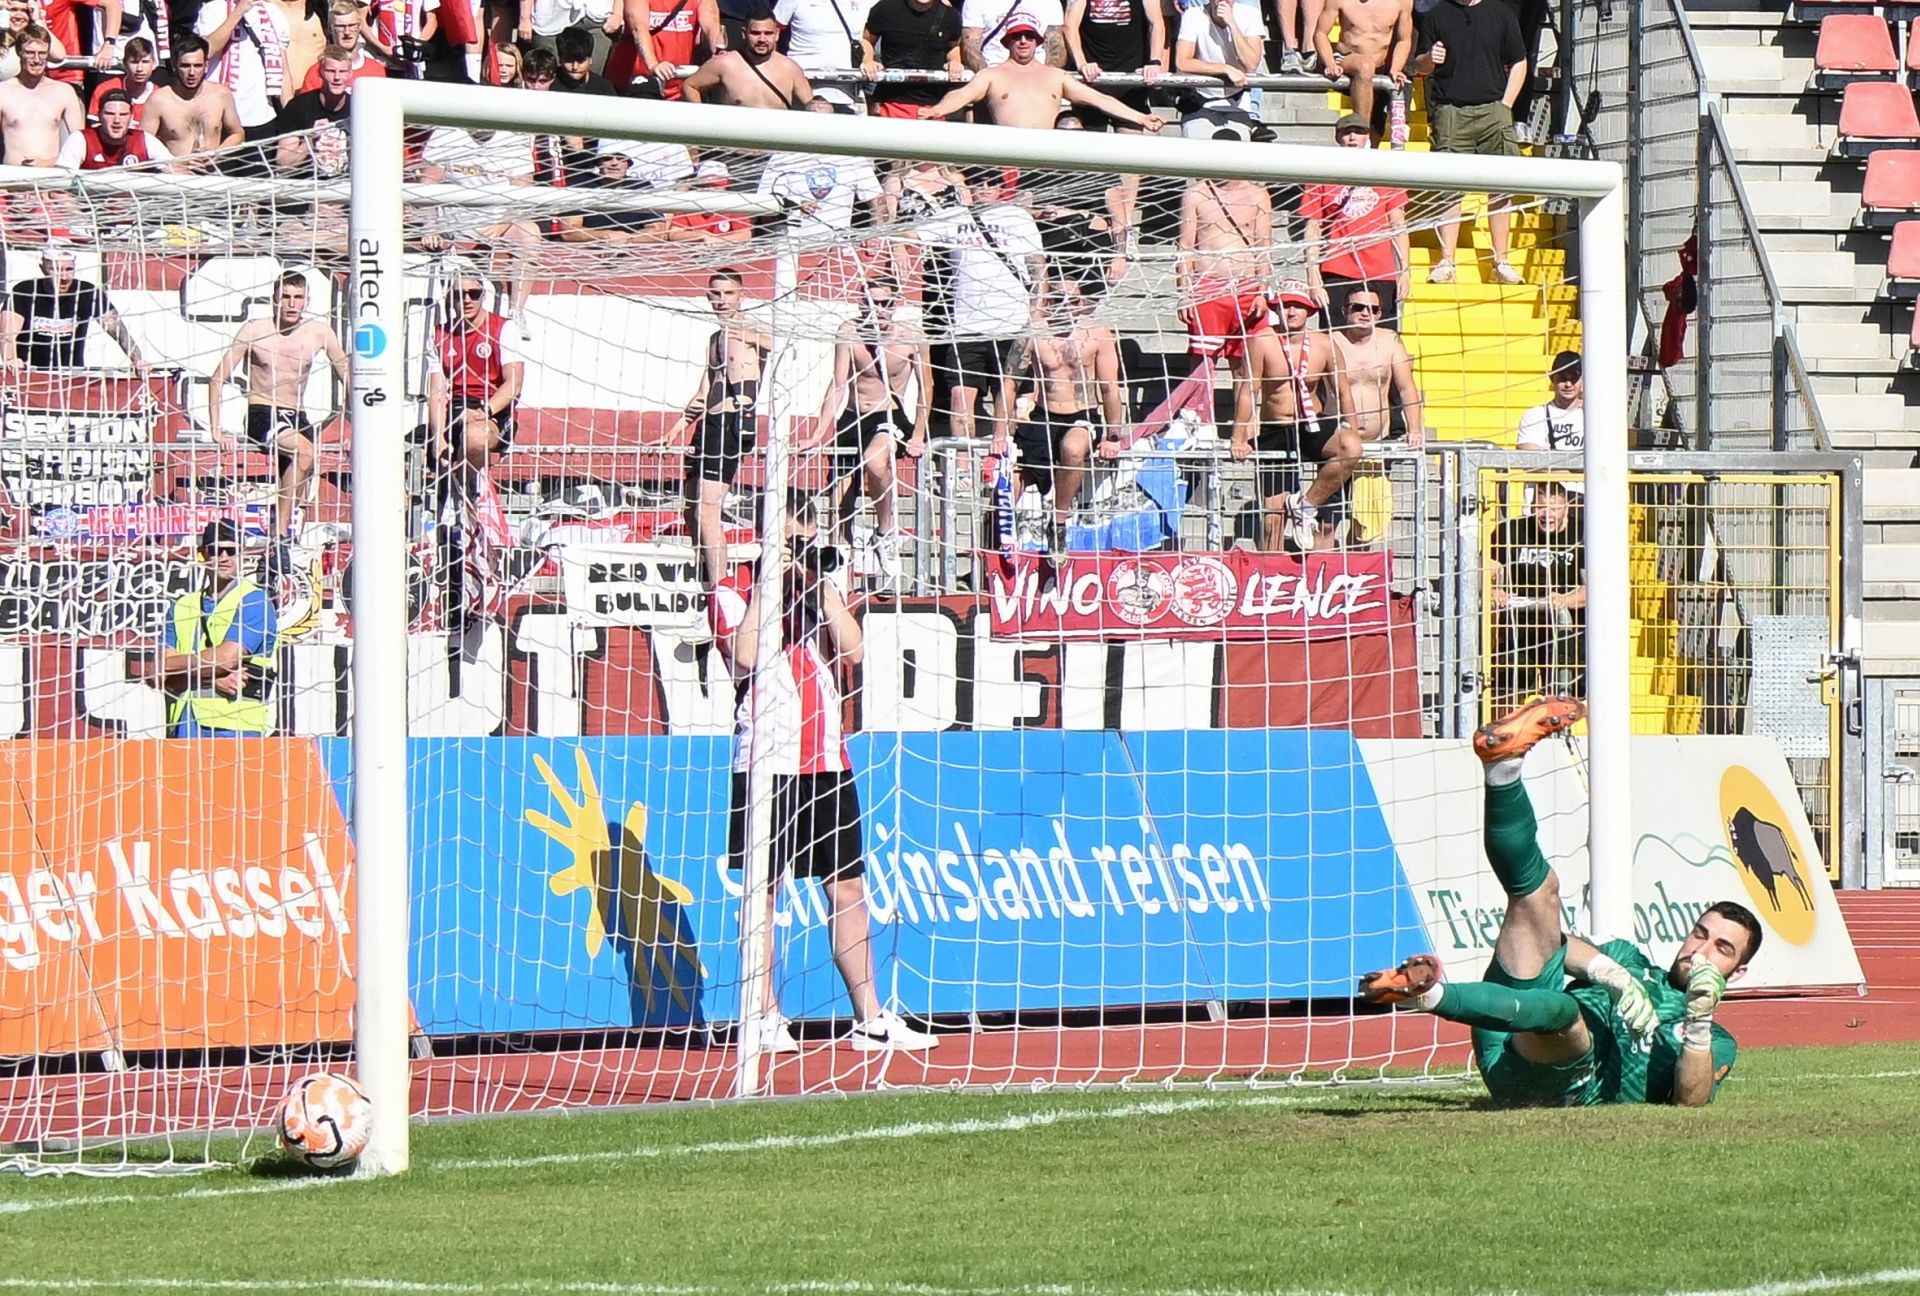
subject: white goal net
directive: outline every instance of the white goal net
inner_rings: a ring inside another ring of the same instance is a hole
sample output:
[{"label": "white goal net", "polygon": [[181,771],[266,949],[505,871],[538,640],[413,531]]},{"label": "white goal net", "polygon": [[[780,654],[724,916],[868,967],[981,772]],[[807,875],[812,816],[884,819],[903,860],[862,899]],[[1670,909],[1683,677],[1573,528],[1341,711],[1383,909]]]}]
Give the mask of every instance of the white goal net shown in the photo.
[{"label": "white goal net", "polygon": [[[0,587],[0,825],[0,1160],[21,1169],[151,1170],[241,1155],[291,1077],[322,1067],[359,1072],[381,1113],[371,1167],[405,1166],[404,1110],[431,1116],[878,1088],[1360,1079],[1457,1071],[1466,1049],[1449,1027],[1355,1010],[1354,979],[1477,924],[1478,831],[1450,811],[1476,784],[1458,746],[1484,691],[1625,690],[1573,618],[1527,617],[1524,644],[1487,619],[1480,528],[1527,515],[1538,482],[1582,468],[1566,449],[1487,501],[1450,477],[1450,445],[1511,442],[1563,350],[1586,353],[1590,420],[1625,423],[1618,230],[1592,244],[1604,168],[893,123],[617,102],[562,122],[527,95],[383,86],[356,108],[354,174],[250,180],[129,174],[0,186],[45,224],[6,246],[10,303],[97,294],[66,353],[30,309],[9,311],[0,471],[9,530]],[[1550,855],[1586,850],[1585,791],[1542,800]],[[1478,180],[1452,282],[1428,282],[1465,181]],[[1626,546],[1591,494],[1625,489],[1602,465],[1585,504],[1588,554]],[[1487,245],[1486,191],[1514,227],[1505,284]],[[1588,775],[1598,799],[1617,772],[1599,731]],[[1590,556],[1590,625],[1615,592]]]}]

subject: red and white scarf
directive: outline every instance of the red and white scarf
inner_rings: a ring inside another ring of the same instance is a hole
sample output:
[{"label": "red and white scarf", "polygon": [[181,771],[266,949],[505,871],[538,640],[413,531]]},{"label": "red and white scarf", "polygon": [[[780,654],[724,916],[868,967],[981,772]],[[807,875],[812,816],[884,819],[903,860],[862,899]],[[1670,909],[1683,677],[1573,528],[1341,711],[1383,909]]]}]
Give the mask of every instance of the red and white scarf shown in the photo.
[{"label": "red and white scarf", "polygon": [[219,75],[215,78],[231,88],[241,42],[246,41],[255,48],[261,60],[267,97],[276,101],[282,96],[285,78],[285,50],[274,22],[275,13],[265,0],[251,0],[245,16],[231,37],[221,60]]}]

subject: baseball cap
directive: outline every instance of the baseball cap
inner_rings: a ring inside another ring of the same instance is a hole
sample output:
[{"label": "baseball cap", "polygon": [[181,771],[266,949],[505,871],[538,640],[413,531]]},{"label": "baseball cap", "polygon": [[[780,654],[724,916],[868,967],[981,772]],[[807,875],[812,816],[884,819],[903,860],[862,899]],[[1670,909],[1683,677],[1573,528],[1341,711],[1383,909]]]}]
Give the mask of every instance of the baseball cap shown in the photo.
[{"label": "baseball cap", "polygon": [[1349,113],[1339,118],[1334,125],[1333,132],[1336,138],[1348,133],[1356,131],[1371,133],[1371,129],[1367,119],[1356,113]]},{"label": "baseball cap", "polygon": [[730,183],[731,179],[730,170],[726,163],[714,160],[700,162],[695,171],[694,178],[695,183],[716,181]]},{"label": "baseball cap", "polygon": [[1009,17],[1002,31],[999,39],[1003,45],[1009,43],[1012,37],[1019,33],[1029,33],[1038,38],[1044,38],[1044,33],[1037,20],[1029,13],[1019,10]]},{"label": "baseball cap", "polygon": [[1549,372],[1549,377],[1557,377],[1570,372],[1574,376],[1580,376],[1582,368],[1582,357],[1580,353],[1570,350],[1563,350],[1556,354]]},{"label": "baseball cap", "polygon": [[1312,296],[1309,286],[1305,281],[1297,279],[1286,279],[1277,284],[1274,299],[1276,305],[1293,304],[1303,305],[1310,310],[1318,310],[1318,303]]},{"label": "baseball cap", "polygon": [[244,534],[239,523],[231,518],[220,518],[208,522],[202,531],[199,540],[199,551],[203,556],[217,546],[230,546],[236,549],[244,548]]}]

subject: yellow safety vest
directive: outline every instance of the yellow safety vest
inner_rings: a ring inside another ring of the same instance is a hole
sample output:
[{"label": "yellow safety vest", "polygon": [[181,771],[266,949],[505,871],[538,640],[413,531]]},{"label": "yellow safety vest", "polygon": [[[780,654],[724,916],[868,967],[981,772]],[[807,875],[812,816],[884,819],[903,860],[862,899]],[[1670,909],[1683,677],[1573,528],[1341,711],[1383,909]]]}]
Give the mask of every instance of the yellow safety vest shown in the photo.
[{"label": "yellow safety vest", "polygon": [[[239,697],[228,697],[217,692],[181,693],[174,698],[169,713],[169,727],[176,730],[190,707],[196,724],[202,729],[263,736],[272,730],[273,716],[269,699],[274,679],[278,633],[276,628],[263,653],[248,657],[249,679]],[[173,604],[171,616],[176,650],[188,654],[225,642],[245,597],[261,588],[253,582],[242,578],[226,591],[203,621],[201,593],[186,593]]]}]

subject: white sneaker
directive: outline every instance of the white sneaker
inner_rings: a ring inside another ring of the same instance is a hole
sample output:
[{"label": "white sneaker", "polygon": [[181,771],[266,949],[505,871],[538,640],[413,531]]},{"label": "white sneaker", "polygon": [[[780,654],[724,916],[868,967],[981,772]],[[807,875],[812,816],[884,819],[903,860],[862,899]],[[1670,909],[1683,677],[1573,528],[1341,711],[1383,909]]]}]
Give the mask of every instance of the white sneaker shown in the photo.
[{"label": "white sneaker", "polygon": [[1499,283],[1506,285],[1513,286],[1522,285],[1525,281],[1524,276],[1513,266],[1509,262],[1502,260],[1495,262],[1493,269],[1494,276]]},{"label": "white sneaker", "polygon": [[1454,281],[1456,272],[1454,262],[1450,259],[1444,259],[1435,263],[1431,268],[1427,278],[1429,283],[1438,284],[1446,284]]},{"label": "white sneaker", "polygon": [[899,547],[899,537],[897,532],[877,532],[872,536],[871,547],[876,585],[889,590],[897,585],[901,577],[902,569]]},{"label": "white sneaker", "polygon": [[768,1054],[793,1054],[801,1051],[801,1046],[792,1033],[787,1019],[776,1010],[762,1015],[756,1023],[743,1026],[742,1032],[753,1031],[757,1035],[759,1051]]},{"label": "white sneaker", "polygon": [[1287,527],[1287,536],[1303,554],[1314,550],[1319,534],[1319,524],[1317,506],[1307,503],[1303,495],[1297,495],[1289,502],[1288,511],[1290,515]]},{"label": "white sneaker", "polygon": [[919,1031],[909,1026],[896,1013],[882,1009],[876,1016],[855,1026],[847,1039],[854,1050],[863,1052],[900,1051],[926,1051],[938,1046],[940,1040],[933,1033]]}]

